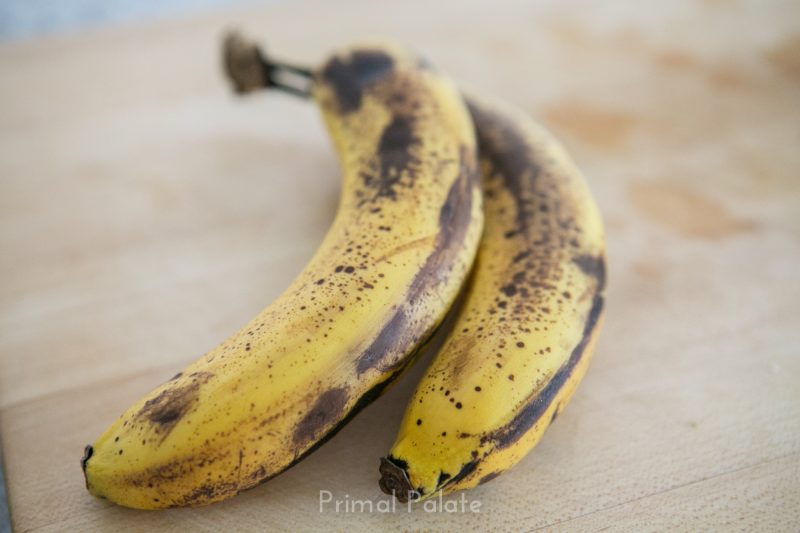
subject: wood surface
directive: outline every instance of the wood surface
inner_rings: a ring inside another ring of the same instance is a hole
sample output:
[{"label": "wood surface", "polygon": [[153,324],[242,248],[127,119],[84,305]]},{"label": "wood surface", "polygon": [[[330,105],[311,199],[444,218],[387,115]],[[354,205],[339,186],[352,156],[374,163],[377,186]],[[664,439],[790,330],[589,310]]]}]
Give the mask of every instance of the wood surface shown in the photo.
[{"label": "wood surface", "polygon": [[[800,17],[798,1],[720,0],[661,2],[340,1],[321,0],[209,13],[187,20],[101,30],[72,36],[0,45],[0,431],[13,524],[18,531],[108,531],[377,530],[800,531]],[[285,59],[316,63],[334,46],[361,38],[390,37],[410,44],[470,88],[504,97],[527,110],[561,137],[590,181],[607,223],[610,274],[607,316],[594,361],[574,399],[536,449],[517,468],[464,496],[481,504],[479,514],[398,510],[394,513],[319,512],[319,492],[327,489],[337,498],[383,500],[377,488],[377,459],[388,450],[407,398],[427,359],[320,450],[285,474],[228,502],[197,509],[139,513],[95,500],[85,491],[78,462],[83,448],[133,401],[237,329],[281,291],[311,256],[332,218],[339,188],[335,157],[314,106],[275,93],[234,99],[220,73],[218,51],[221,31],[238,25]]]}]

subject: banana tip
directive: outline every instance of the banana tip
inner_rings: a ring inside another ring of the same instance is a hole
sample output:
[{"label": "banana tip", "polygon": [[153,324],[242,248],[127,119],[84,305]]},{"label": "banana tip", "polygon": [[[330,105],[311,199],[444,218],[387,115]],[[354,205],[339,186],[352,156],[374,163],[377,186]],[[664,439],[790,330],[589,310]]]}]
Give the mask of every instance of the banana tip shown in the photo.
[{"label": "banana tip", "polygon": [[87,488],[89,488],[89,484],[87,474],[86,472],[89,459],[93,456],[94,450],[92,445],[86,445],[83,456],[81,459],[81,466]]},{"label": "banana tip", "polygon": [[381,476],[379,483],[381,490],[386,494],[393,495],[402,503],[417,499],[419,496],[418,492],[414,490],[411,484],[406,471],[404,462],[396,459],[390,456],[381,458],[380,470]]}]

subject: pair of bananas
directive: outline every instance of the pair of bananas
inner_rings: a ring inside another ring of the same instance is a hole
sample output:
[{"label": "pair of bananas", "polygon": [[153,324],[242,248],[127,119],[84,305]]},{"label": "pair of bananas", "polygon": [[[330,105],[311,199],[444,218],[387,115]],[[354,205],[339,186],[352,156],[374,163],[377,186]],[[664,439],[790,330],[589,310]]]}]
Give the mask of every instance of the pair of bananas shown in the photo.
[{"label": "pair of bananas", "polygon": [[320,446],[407,368],[442,321],[464,285],[466,294],[449,336],[414,392],[391,452],[380,462],[380,489],[404,501],[469,488],[488,481],[520,461],[565,406],[586,370],[602,318],[605,275],[604,239],[601,218],[584,180],[561,146],[550,134],[512,107],[462,95],[447,78],[413,54],[393,46],[357,46],[338,52],[314,72],[270,60],[254,45],[235,35],[225,42],[226,69],[239,93],[270,86],[312,97],[318,103],[340,158],[344,179],[337,216],[314,258],[286,291],[240,331],[129,408],[85,453],[82,462],[87,488],[94,495],[128,507],[150,509],[206,504],[223,500],[281,473]]}]

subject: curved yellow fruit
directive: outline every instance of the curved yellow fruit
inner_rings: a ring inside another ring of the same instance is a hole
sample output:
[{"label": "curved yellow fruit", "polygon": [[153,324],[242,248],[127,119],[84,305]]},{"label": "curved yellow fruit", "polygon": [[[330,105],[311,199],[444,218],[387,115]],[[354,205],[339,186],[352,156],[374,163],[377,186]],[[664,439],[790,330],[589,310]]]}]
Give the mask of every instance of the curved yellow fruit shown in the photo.
[{"label": "curved yellow fruit", "polygon": [[[302,273],[279,298],[234,335],[180,373],[136,402],[88,448],[82,463],[89,492],[128,507],[147,509],[204,504],[228,498],[277,474],[306,456],[372,399],[409,364],[415,352],[441,322],[470,269],[483,225],[474,129],[462,98],[447,79],[402,49],[388,46],[363,46],[337,52],[314,75],[312,90],[340,156],[344,182],[337,216],[318,251]],[[251,70],[237,88],[248,91],[270,83],[269,76]],[[247,55],[234,61],[231,70],[253,68]]]},{"label": "curved yellow fruit", "polygon": [[559,143],[551,135],[519,111],[499,105],[473,101],[469,103],[478,135],[483,174],[485,229],[465,301],[449,337],[426,372],[408,406],[395,443],[388,457],[382,460],[380,487],[404,501],[472,487],[495,477],[521,460],[535,445],[569,399],[585,373],[602,318],[605,271],[604,237],[601,217],[582,176]]}]

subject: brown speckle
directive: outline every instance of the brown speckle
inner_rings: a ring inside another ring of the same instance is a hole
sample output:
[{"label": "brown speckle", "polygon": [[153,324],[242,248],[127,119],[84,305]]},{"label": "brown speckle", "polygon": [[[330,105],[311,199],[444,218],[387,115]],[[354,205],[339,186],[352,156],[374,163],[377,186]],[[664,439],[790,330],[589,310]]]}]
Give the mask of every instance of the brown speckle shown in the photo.
[{"label": "brown speckle", "polygon": [[384,53],[379,51],[360,50],[353,53],[348,57],[335,57],[326,64],[322,71],[322,78],[331,85],[335,92],[340,112],[346,114],[357,110],[361,105],[363,91],[368,87],[387,75],[392,70],[394,62],[392,58]]},{"label": "brown speckle", "polygon": [[404,178],[412,179],[416,176],[412,167],[418,161],[412,150],[420,143],[414,133],[414,120],[411,116],[395,115],[391,122],[386,126],[379,141],[378,152],[380,167],[376,175],[364,174],[363,179],[365,186],[374,190],[373,200],[384,198],[397,199],[397,188]]},{"label": "brown speckle", "polygon": [[501,290],[506,296],[510,297],[514,296],[517,292],[517,288],[512,284],[509,284],[502,287]]},{"label": "brown speckle", "polygon": [[136,415],[136,418],[146,420],[153,427],[157,428],[161,443],[167,437],[174,427],[189,411],[194,405],[197,400],[200,386],[214,375],[206,372],[196,372],[191,375],[194,379],[184,385],[169,385],[156,396],[146,401],[144,405]]},{"label": "brown speckle", "polygon": [[602,290],[605,286],[606,281],[605,258],[602,256],[597,257],[589,255],[583,255],[573,258],[573,262],[588,276],[595,278],[597,281],[598,289]]},{"label": "brown speckle", "polygon": [[345,410],[349,397],[347,388],[342,387],[328,390],[321,394],[312,408],[296,426],[293,439],[296,445],[301,446],[312,442],[327,432],[331,426],[345,416]]}]

